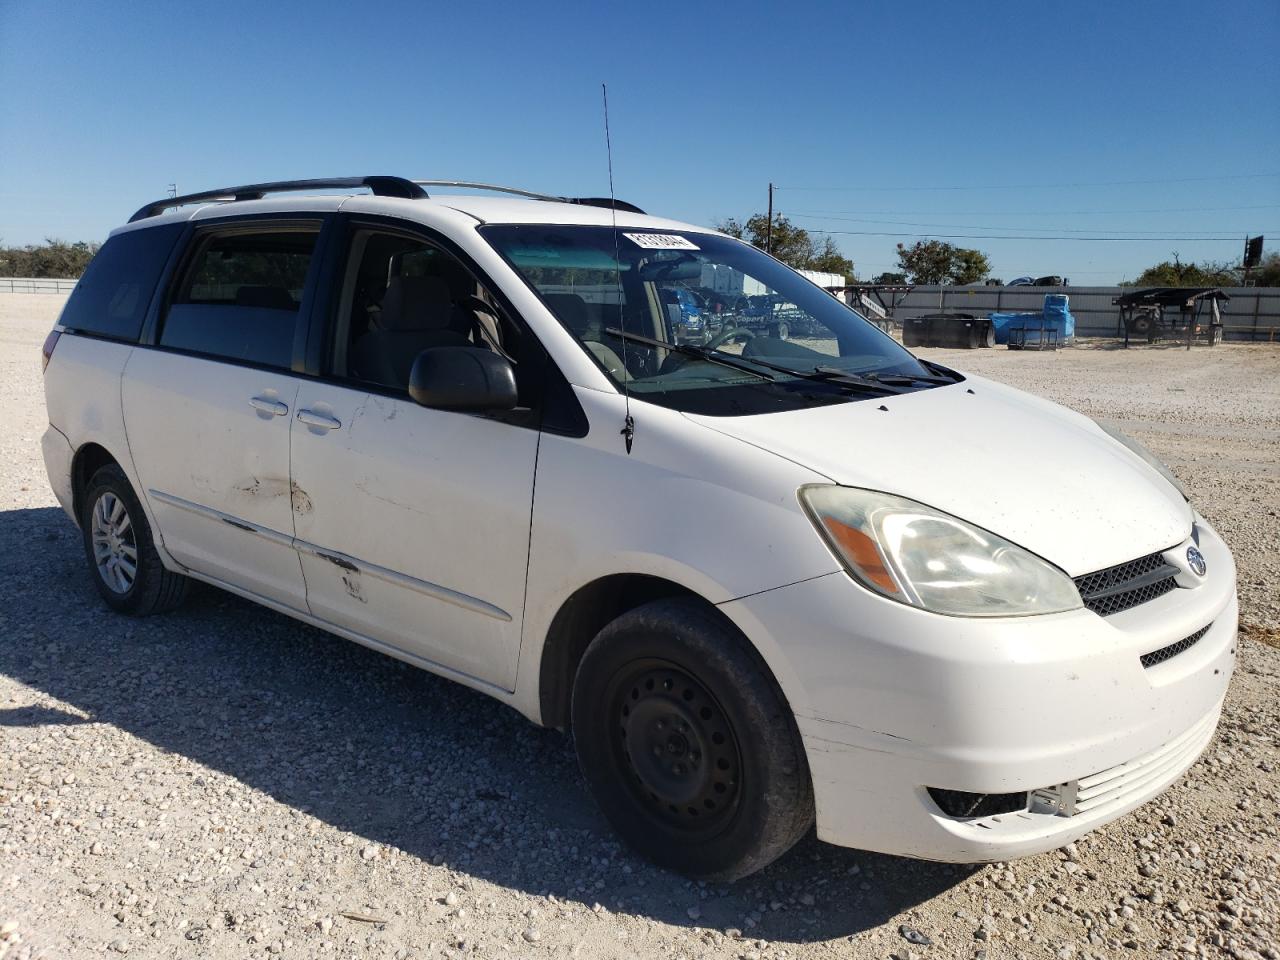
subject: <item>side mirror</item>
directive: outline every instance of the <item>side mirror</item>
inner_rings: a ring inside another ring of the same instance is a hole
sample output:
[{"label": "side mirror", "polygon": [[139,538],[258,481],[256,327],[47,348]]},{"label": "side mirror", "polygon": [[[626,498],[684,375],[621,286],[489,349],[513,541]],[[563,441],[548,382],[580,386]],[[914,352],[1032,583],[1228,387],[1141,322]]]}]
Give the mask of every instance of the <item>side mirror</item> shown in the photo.
[{"label": "side mirror", "polygon": [[422,406],[439,409],[465,411],[505,410],[514,408],[517,403],[517,388],[512,364],[505,358],[483,347],[434,347],[423,351],[416,358],[411,370],[408,389],[411,398]]}]

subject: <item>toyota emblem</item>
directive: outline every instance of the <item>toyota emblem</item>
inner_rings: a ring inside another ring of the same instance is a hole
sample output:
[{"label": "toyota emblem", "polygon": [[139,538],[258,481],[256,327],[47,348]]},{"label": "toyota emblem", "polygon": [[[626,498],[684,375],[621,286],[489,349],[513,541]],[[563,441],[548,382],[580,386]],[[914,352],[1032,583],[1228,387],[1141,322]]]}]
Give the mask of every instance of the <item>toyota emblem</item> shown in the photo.
[{"label": "toyota emblem", "polygon": [[1207,569],[1207,565],[1204,557],[1197,547],[1191,545],[1186,552],[1186,556],[1189,567],[1196,575],[1201,577],[1205,576]]}]

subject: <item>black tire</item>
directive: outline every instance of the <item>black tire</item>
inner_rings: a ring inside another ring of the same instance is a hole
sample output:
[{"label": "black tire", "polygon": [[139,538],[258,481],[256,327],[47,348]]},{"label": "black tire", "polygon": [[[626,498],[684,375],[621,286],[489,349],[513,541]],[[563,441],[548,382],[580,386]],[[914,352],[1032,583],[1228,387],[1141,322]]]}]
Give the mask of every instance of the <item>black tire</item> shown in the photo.
[{"label": "black tire", "polygon": [[[173,609],[182,603],[189,589],[190,579],[166,569],[156,551],[145,513],[123,471],[116,464],[108,464],[95,471],[82,497],[80,521],[85,552],[90,574],[103,600],[115,611],[134,616],[144,616]],[[121,505],[128,523],[127,528],[117,540],[136,554],[133,580],[122,589],[120,583],[109,583],[107,574],[100,567],[95,554],[94,512],[100,502],[111,503],[111,497]]]},{"label": "black tire", "polygon": [[573,689],[572,727],[581,768],[594,796],[616,831],[637,851],[659,865],[698,879],[732,881],[760,870],[790,849],[814,823],[812,785],[803,746],[791,709],[762,660],[726,619],[701,602],[683,598],[654,601],[624,614],[599,631],[582,658]]}]

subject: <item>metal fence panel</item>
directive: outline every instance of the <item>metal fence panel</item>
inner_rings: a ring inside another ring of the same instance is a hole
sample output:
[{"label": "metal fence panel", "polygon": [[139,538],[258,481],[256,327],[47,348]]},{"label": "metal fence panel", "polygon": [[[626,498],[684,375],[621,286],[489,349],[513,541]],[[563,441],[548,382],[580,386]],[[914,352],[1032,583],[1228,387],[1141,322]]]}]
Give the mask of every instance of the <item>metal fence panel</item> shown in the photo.
[{"label": "metal fence panel", "polygon": [[[1136,288],[1129,287],[1031,287],[944,286],[923,285],[914,287],[894,313],[898,321],[943,310],[968,313],[984,316],[994,312],[1038,312],[1042,310],[1045,294],[1068,294],[1070,309],[1076,320],[1077,336],[1116,336],[1119,332],[1119,312],[1111,299]],[[1280,342],[1280,288],[1272,287],[1222,288],[1232,299],[1220,305],[1226,335],[1228,339]]]},{"label": "metal fence panel", "polygon": [[16,278],[0,277],[0,292],[43,293],[69,293],[74,287],[78,280],[72,279],[44,278]]}]

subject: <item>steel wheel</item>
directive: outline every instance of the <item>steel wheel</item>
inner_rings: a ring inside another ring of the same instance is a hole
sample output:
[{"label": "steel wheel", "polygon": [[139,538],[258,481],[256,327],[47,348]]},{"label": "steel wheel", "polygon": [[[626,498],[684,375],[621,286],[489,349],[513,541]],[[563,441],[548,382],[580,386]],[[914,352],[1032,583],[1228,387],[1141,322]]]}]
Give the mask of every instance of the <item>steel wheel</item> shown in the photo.
[{"label": "steel wheel", "polygon": [[814,822],[812,786],[803,746],[790,709],[772,677],[747,642],[719,611],[697,598],[675,597],[655,600],[621,614],[599,631],[582,656],[574,681],[571,707],[573,736],[583,775],[610,823],[633,848],[656,863],[697,878],[730,881],[759,870],[790,848]]},{"label": "steel wheel", "polygon": [[104,583],[116,594],[126,594],[133,586],[137,576],[138,553],[136,537],[132,522],[124,503],[114,492],[104,491],[93,505],[91,516],[91,538],[95,565]]},{"label": "steel wheel", "polygon": [[616,742],[618,763],[627,771],[632,794],[671,830],[711,833],[734,812],[740,787],[741,762],[737,738],[723,711],[701,683],[676,665],[658,660],[637,661],[616,680],[611,700],[618,731]]}]

